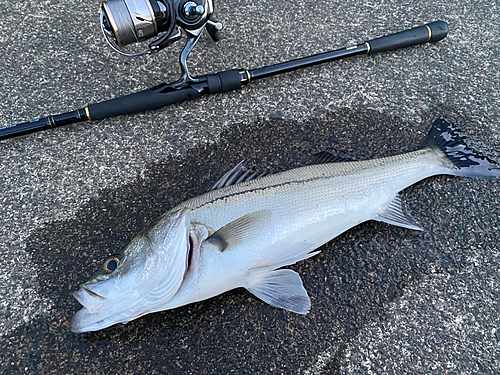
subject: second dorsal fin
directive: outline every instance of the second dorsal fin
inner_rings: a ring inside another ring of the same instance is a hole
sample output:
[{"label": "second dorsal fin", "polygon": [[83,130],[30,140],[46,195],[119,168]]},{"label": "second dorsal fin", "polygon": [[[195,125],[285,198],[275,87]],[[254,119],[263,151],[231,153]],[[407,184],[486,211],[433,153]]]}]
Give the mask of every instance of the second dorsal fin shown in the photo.
[{"label": "second dorsal fin", "polygon": [[313,155],[313,157],[307,164],[309,165],[329,163],[340,162],[351,162],[357,160],[337,151],[333,150],[324,150]]}]

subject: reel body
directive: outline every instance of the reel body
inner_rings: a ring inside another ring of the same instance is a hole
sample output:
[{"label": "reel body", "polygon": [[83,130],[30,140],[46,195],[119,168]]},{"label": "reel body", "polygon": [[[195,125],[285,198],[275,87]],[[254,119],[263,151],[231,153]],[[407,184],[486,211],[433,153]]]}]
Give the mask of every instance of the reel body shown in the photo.
[{"label": "reel body", "polygon": [[[182,38],[183,30],[187,37],[187,42],[180,56],[181,71],[182,75],[180,80],[175,84],[179,85],[198,81],[189,75],[186,61],[189,54],[198,40],[202,30],[206,29],[214,41],[219,40],[219,32],[222,28],[222,24],[211,19],[214,9],[212,0],[103,0],[101,6],[101,13],[100,18],[101,28],[107,42],[114,50],[123,55],[130,56],[138,56],[157,52]],[[123,50],[125,46],[146,41],[159,35],[162,34],[159,38],[149,43],[147,50],[137,53],[130,53]]]}]

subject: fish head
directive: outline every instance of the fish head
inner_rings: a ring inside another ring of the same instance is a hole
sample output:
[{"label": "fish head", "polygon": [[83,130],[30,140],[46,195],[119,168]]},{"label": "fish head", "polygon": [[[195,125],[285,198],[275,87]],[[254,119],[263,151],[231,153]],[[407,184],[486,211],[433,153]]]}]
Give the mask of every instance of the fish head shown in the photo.
[{"label": "fish head", "polygon": [[74,315],[69,328],[76,333],[99,330],[118,323],[125,323],[148,313],[158,311],[158,306],[162,306],[169,302],[180,288],[188,268],[192,244],[190,240],[190,216],[188,208],[166,213],[158,221],[142,232],[120,253],[114,254],[105,261],[102,267],[90,280],[83,284],[73,295],[84,307]]}]

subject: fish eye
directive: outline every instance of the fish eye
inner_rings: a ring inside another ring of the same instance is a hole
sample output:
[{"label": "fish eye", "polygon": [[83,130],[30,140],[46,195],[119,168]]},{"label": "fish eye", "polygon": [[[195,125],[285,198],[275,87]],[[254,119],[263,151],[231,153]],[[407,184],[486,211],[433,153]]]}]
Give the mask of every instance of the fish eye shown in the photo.
[{"label": "fish eye", "polygon": [[105,261],[103,267],[106,272],[111,273],[117,268],[120,263],[120,256],[118,255],[113,255]]}]

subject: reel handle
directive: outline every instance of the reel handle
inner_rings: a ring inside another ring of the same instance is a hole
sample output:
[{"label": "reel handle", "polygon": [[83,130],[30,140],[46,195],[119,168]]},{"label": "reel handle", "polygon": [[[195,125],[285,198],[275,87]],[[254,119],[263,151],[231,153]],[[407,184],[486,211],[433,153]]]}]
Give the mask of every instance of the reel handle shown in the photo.
[{"label": "reel handle", "polygon": [[366,43],[368,47],[368,53],[371,54],[402,48],[429,42],[436,42],[446,37],[448,30],[448,26],[446,22],[442,21],[436,21],[431,23],[404,31],[367,41]]},{"label": "reel handle", "polygon": [[211,19],[209,19],[206,25],[206,29],[209,34],[214,41],[219,41],[220,39],[220,35],[219,31],[223,28],[221,23]]}]

